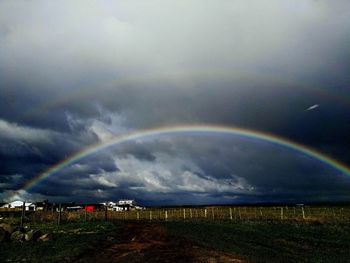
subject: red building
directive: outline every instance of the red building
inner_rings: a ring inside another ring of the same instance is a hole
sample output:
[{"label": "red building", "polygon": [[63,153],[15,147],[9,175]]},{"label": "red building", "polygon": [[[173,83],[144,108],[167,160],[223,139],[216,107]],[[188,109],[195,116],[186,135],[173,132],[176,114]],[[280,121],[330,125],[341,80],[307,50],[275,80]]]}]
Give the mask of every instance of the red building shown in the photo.
[{"label": "red building", "polygon": [[88,206],[85,206],[85,210],[86,212],[90,212],[90,213],[95,211],[95,206],[90,205],[86,205]]}]

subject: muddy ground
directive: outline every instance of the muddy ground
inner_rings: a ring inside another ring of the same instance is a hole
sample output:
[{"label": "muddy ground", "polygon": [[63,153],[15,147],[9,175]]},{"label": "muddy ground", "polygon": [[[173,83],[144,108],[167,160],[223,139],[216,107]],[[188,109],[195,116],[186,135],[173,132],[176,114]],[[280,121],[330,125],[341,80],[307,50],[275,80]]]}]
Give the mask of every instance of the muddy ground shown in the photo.
[{"label": "muddy ground", "polygon": [[80,262],[128,262],[132,263],[141,262],[207,262],[213,263],[218,262],[245,262],[237,256],[233,254],[221,252],[198,246],[187,240],[172,237],[167,232],[166,228],[160,225],[154,224],[148,224],[130,223],[125,226],[121,233],[117,236],[110,236],[108,242],[84,257],[80,259]]}]

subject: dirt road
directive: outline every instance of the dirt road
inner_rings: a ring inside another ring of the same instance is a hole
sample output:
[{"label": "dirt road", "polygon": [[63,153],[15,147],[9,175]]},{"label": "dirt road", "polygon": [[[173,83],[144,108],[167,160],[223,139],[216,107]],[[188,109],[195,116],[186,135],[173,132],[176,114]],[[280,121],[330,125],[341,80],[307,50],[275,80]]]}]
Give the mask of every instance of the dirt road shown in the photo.
[{"label": "dirt road", "polygon": [[173,238],[167,234],[166,230],[163,226],[155,224],[146,224],[130,223],[125,226],[120,236],[116,237],[115,242],[111,236],[110,239],[110,244],[104,247],[97,249],[96,252],[90,255],[86,255],[86,258],[81,259],[81,262],[127,262],[131,263],[142,262],[204,262],[212,263],[219,262],[245,262],[236,255],[220,252],[197,246],[184,239]]}]

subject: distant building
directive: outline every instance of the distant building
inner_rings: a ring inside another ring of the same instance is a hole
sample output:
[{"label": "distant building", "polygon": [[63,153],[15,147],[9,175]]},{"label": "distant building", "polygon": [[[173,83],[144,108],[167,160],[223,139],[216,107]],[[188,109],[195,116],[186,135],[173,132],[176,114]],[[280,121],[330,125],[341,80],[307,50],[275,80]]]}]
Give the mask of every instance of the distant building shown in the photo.
[{"label": "distant building", "polygon": [[88,206],[85,206],[85,210],[86,212],[90,212],[90,213],[95,211],[95,206],[90,205],[86,205]]},{"label": "distant building", "polygon": [[123,211],[136,210],[140,210],[145,208],[138,205],[137,204],[135,200],[126,199],[122,199],[117,202],[110,202],[102,203],[109,208],[108,209],[108,210],[115,211]]},{"label": "distant building", "polygon": [[115,202],[110,201],[108,202],[99,203],[102,205],[107,206],[108,210],[112,210],[110,209],[118,204]]},{"label": "distant building", "polygon": [[119,200],[118,203],[118,205],[122,205],[123,206],[127,205],[132,206],[136,206],[136,201],[134,200]]},{"label": "distant building", "polygon": [[124,207],[123,207],[116,205],[114,206],[113,206],[111,210],[114,211],[125,211]]},{"label": "distant building", "polygon": [[66,209],[68,211],[78,211],[83,209],[83,207],[79,205],[74,205],[76,206],[67,206]]},{"label": "distant building", "polygon": [[[17,209],[21,209],[23,205],[23,201],[12,201],[14,202],[7,203],[1,206],[1,208]],[[25,211],[34,211],[36,210],[36,206],[35,203],[27,202],[29,203],[25,203]]]}]

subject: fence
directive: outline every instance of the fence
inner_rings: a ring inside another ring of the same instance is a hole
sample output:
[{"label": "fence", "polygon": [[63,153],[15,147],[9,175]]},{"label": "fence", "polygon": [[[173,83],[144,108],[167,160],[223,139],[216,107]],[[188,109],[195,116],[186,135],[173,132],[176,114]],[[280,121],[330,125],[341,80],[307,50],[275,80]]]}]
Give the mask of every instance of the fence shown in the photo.
[{"label": "fence", "polygon": [[[205,208],[181,208],[159,209],[151,209],[139,211],[117,212],[108,212],[107,217],[112,220],[159,220],[163,221],[182,220],[310,220],[315,219],[329,221],[350,221],[350,207],[345,208],[337,207],[285,207],[209,207]],[[97,214],[95,218],[99,218]]]},{"label": "fence", "polygon": [[[350,207],[313,207],[305,206],[297,207],[293,206],[275,207],[230,207],[216,206],[214,207],[174,208],[151,208],[144,210],[118,211],[101,211],[87,212],[83,210],[77,211],[63,211],[59,212],[53,211],[45,211],[25,212],[25,218],[33,223],[42,222],[50,222],[57,221],[58,223],[70,221],[86,221],[109,220],[128,220],[151,221],[202,220],[300,220],[315,220],[345,222],[350,222]],[[4,215],[9,214],[14,214],[14,210],[8,210],[0,209],[0,214]],[[21,215],[20,209],[16,214]]]}]

